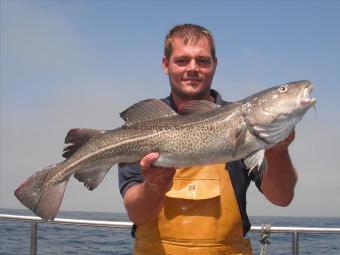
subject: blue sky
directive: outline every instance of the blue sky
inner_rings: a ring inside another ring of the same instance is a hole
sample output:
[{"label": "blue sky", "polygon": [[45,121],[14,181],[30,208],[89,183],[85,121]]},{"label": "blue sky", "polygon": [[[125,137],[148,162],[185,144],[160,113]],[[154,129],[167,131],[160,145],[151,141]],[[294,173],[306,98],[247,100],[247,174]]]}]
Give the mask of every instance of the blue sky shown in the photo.
[{"label": "blue sky", "polygon": [[[336,196],[340,190],[340,179],[338,150],[340,123],[339,113],[340,77],[339,73],[340,47],[340,3],[336,1],[14,1],[1,0],[1,129],[0,208],[22,208],[13,195],[13,191],[20,182],[41,168],[61,160],[64,136],[70,128],[81,127],[112,129],[122,124],[118,114],[134,102],[147,98],[160,98],[169,94],[168,78],[162,73],[161,64],[164,36],[173,25],[180,23],[198,23],[210,29],[215,36],[219,64],[213,85],[227,100],[238,100],[260,90],[282,82],[303,79],[311,79],[315,88],[313,93],[318,99],[316,115],[311,110],[298,126],[296,140],[291,147],[291,154],[300,175],[294,202],[287,208],[280,208],[270,205],[255,188],[251,188],[248,195],[249,213],[253,215],[339,216],[340,203]],[[117,185],[117,172],[115,166],[99,188],[91,193],[75,181],[69,182],[61,210],[108,211],[124,211]]]}]

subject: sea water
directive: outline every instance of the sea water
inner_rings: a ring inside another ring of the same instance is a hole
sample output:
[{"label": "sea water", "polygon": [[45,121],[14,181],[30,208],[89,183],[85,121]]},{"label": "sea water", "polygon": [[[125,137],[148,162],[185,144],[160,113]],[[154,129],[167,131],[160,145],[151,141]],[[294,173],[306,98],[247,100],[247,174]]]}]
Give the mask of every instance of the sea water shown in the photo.
[{"label": "sea water", "polygon": [[[37,254],[45,255],[50,254],[79,254],[83,255],[98,254],[112,254],[126,255],[132,253],[134,240],[131,236],[130,229],[80,226],[40,223],[38,225],[38,242]],[[13,255],[30,254],[30,245],[31,223],[29,222],[0,220],[0,255]],[[340,255],[340,234],[313,234],[301,233],[299,236],[299,254],[317,254]],[[340,218],[315,218],[293,217],[250,217],[252,225],[271,224],[271,226],[329,227],[340,227]],[[115,221],[128,221],[127,215],[122,213],[80,212],[60,212],[57,217],[64,218]],[[292,233],[272,233],[270,237],[270,244],[267,250],[267,254],[283,255],[292,254]],[[260,233],[256,232],[251,232],[246,236],[251,239],[254,254],[260,254]],[[33,215],[27,210],[0,209],[0,213],[4,214]]]}]

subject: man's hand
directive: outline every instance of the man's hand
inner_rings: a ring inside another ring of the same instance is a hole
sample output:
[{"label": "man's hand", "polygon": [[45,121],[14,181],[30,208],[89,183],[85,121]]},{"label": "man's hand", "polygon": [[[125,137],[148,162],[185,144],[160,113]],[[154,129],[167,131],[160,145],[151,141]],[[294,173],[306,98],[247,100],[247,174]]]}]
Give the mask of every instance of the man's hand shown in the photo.
[{"label": "man's hand", "polygon": [[279,153],[283,152],[287,150],[289,145],[294,141],[295,137],[295,130],[293,130],[286,139],[281,142],[277,144],[273,147],[272,148],[267,150],[267,153]]},{"label": "man's hand", "polygon": [[124,203],[131,221],[138,225],[144,224],[156,220],[163,206],[165,198],[165,193],[171,189],[172,181],[176,171],[175,168],[168,168],[156,167],[152,165],[159,157],[159,153],[150,153],[143,158],[140,162],[141,172],[144,177],[144,182],[130,187],[127,191],[124,197]]},{"label": "man's hand", "polygon": [[154,153],[147,154],[140,162],[141,170],[144,177],[145,184],[153,191],[155,192],[159,192],[160,194],[164,194],[171,189],[173,177],[174,177],[176,170],[175,168],[156,167],[152,165],[159,157],[159,153],[154,152]]}]

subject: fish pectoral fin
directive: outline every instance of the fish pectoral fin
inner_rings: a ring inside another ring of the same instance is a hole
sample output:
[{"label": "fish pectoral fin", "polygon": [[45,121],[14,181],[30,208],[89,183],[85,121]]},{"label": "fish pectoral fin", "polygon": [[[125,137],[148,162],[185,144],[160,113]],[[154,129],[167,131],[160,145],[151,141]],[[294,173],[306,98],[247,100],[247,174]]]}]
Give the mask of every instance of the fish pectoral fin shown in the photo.
[{"label": "fish pectoral fin", "polygon": [[214,103],[204,100],[194,100],[186,102],[185,102],[180,105],[179,104],[178,111],[181,115],[187,115],[201,113],[208,112],[215,109],[220,107],[220,106]]},{"label": "fish pectoral fin", "polygon": [[47,167],[36,173],[30,177],[15,190],[15,195],[20,202],[35,213],[38,216],[45,220],[53,220],[57,214],[59,210],[64,194],[68,179],[68,178],[63,181],[59,183],[46,185],[46,180],[48,180],[48,174],[52,171],[58,170],[60,163],[52,166]]},{"label": "fish pectoral fin", "polygon": [[269,124],[254,125],[253,128],[253,132],[257,133],[257,137],[258,137],[263,141],[270,145],[275,144],[285,139],[294,128],[294,124],[292,121],[292,123],[288,121],[280,121],[282,122],[277,122]]},{"label": "fish pectoral fin", "polygon": [[243,117],[246,124],[247,128],[252,135],[253,135],[260,140],[267,144],[269,144],[269,142],[262,136],[261,135],[261,131],[263,130],[257,129],[256,130],[256,126],[253,122],[252,124],[251,118],[246,114],[243,114]]},{"label": "fish pectoral fin", "polygon": [[74,175],[74,176],[78,181],[83,182],[85,187],[86,187],[90,190],[94,190],[101,182],[104,178],[109,170],[112,166],[112,164],[107,164],[109,165],[104,165],[91,167],[77,171]]},{"label": "fish pectoral fin", "polygon": [[243,162],[246,168],[249,169],[249,173],[250,173],[257,167],[258,170],[264,160],[265,154],[265,150],[260,150],[255,152],[254,152],[245,158],[244,157]]},{"label": "fish pectoral fin", "polygon": [[135,104],[129,107],[129,108],[124,111],[120,113],[120,117],[125,121],[125,125],[128,125],[142,122],[158,118],[175,116],[177,113],[169,107],[166,103],[161,100],[155,99],[148,99],[143,101],[142,101]]},{"label": "fish pectoral fin", "polygon": [[237,130],[235,139],[236,141],[235,145],[232,151],[232,156],[235,157],[236,157],[238,151],[241,145],[244,144],[247,130],[248,129],[245,128]]},{"label": "fish pectoral fin", "polygon": [[65,158],[68,158],[72,156],[80,147],[86,143],[93,137],[97,135],[102,134],[106,132],[106,130],[87,129],[83,128],[76,128],[69,130],[65,138],[65,143],[68,144],[63,150],[63,155],[61,155]]},{"label": "fish pectoral fin", "polygon": [[291,132],[294,129],[295,125],[301,117],[298,116],[288,120],[275,121],[271,123],[260,123],[253,118],[255,117],[248,114],[244,114],[244,119],[248,129],[250,133],[268,145],[273,145],[279,142],[284,140]]}]

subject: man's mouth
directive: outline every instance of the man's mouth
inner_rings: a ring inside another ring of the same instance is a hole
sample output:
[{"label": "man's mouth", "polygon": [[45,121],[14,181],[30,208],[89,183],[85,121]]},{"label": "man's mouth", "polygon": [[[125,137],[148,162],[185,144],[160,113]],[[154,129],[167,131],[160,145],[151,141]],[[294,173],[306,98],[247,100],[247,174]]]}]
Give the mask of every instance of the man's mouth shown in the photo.
[{"label": "man's mouth", "polygon": [[184,78],[186,79],[181,79],[185,82],[196,83],[201,81],[201,79],[195,78]]}]

